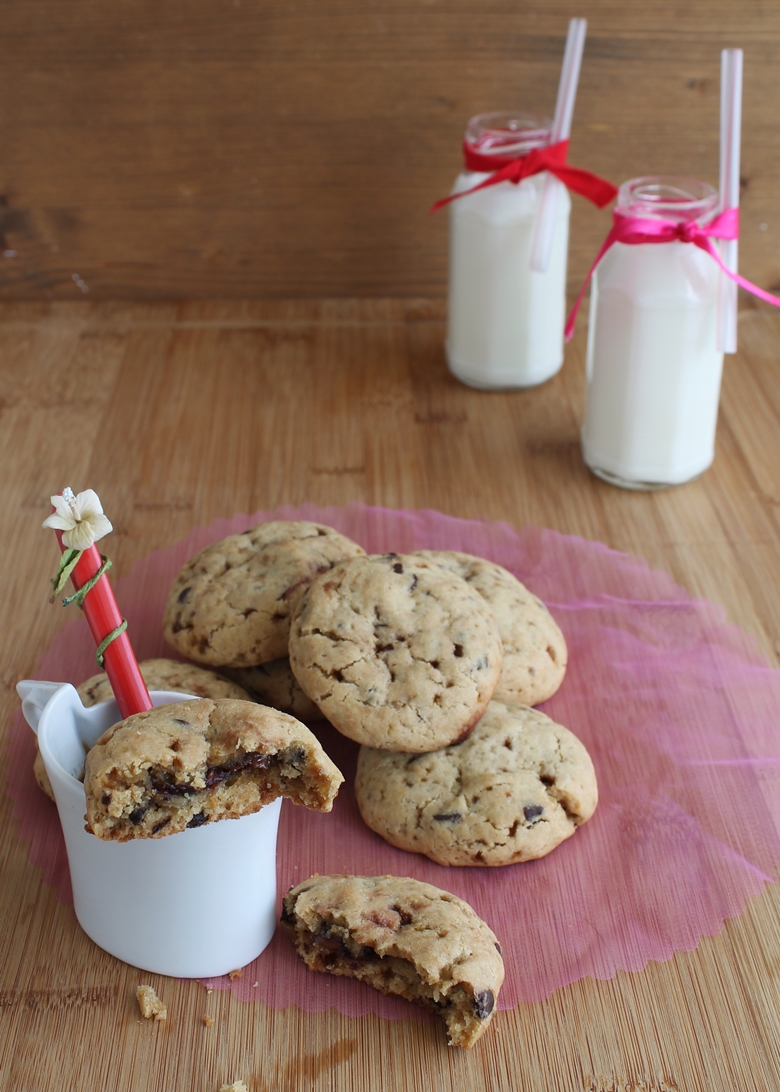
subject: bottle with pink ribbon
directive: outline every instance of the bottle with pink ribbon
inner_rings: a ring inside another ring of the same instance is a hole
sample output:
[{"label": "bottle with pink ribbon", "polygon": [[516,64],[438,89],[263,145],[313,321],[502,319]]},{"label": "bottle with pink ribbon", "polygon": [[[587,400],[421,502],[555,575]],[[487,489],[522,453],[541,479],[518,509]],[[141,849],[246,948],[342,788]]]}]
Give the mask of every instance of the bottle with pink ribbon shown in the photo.
[{"label": "bottle with pink ribbon", "polygon": [[[636,489],[654,489],[684,483],[702,474],[713,461],[724,352],[736,352],[737,283],[770,302],[778,301],[737,274],[742,51],[726,50],[722,53],[720,194],[705,182],[687,178],[656,176],[632,179],[620,186],[613,225],[591,271],[592,283],[586,369],[586,397],[582,435],[583,459],[596,475],[619,486]],[[576,306],[566,330],[571,333]]]},{"label": "bottle with pink ribbon", "polygon": [[[586,399],[582,436],[583,459],[596,475],[612,483],[636,489],[647,489],[686,482],[702,473],[712,463],[723,359],[718,337],[719,268],[705,251],[671,235],[665,243],[617,241],[602,258],[592,278],[586,371]],[[646,220],[675,230],[690,225],[702,226],[716,211],[719,197],[714,187],[692,179],[655,176],[628,181],[620,187],[614,218],[623,228]]]},{"label": "bottle with pink ribbon", "polygon": [[570,21],[554,119],[518,112],[498,112],[478,115],[469,121],[464,140],[464,166],[449,196],[433,207],[450,206],[450,260],[448,326],[446,352],[450,371],[465,384],[481,389],[531,388],[553,377],[563,362],[569,215],[571,205],[568,189],[572,189],[604,208],[617,193],[611,184],[586,171],[567,165],[566,156],[586,30],[584,18]]}]

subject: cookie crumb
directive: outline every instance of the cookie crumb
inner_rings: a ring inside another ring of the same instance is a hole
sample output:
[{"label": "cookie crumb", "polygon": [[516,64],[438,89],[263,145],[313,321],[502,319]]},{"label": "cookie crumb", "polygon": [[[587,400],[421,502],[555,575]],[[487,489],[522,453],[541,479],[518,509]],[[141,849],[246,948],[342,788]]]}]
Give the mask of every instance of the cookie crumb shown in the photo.
[{"label": "cookie crumb", "polygon": [[260,982],[256,981],[252,984],[253,989],[254,988],[258,987],[259,983]]},{"label": "cookie crumb", "polygon": [[157,995],[153,987],[147,984],[138,985],[136,995],[142,1016],[146,1019],[153,1019],[159,1021],[167,1019],[167,1007]]},{"label": "cookie crumb", "polygon": [[249,1092],[245,1084],[242,1080],[239,1079],[230,1084],[223,1084],[220,1088],[219,1092]]},{"label": "cookie crumb", "polygon": [[243,969],[234,969],[227,974],[230,980],[241,978],[243,974]]},{"label": "cookie crumb", "polygon": [[205,1027],[209,1028],[213,1026],[213,1020],[209,1014],[205,1013],[203,1016],[203,1023]]}]

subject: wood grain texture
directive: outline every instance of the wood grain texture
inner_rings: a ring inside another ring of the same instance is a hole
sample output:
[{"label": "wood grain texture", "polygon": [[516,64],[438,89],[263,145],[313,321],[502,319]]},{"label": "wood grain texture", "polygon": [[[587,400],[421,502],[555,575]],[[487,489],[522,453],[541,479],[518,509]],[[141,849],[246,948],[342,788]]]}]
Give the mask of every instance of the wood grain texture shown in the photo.
[{"label": "wood grain texture", "polygon": [[[110,6],[96,0],[3,0],[0,34],[0,298],[249,298],[445,295],[447,272],[447,216],[427,211],[448,190],[460,166],[460,138],[471,114],[510,107],[552,114],[567,23],[572,14],[587,15],[589,31],[572,136],[571,160],[619,182],[646,173],[685,173],[718,184],[719,51],[728,45],[745,48],[741,268],[762,287],[780,286],[780,153],[776,138],[780,45],[780,6],[762,0],[622,3],[604,0],[576,10],[558,0],[539,6],[531,0],[299,0],[165,0],[119,0]],[[575,293],[608,227],[608,216],[575,197],[568,287]]]},{"label": "wood grain texture", "polygon": [[[0,738],[18,706],[14,683],[34,672],[38,656],[65,621],[47,602],[47,580],[57,549],[40,527],[50,492],[68,482],[97,489],[116,524],[110,551],[120,577],[136,559],[217,518],[288,503],[344,504],[354,499],[394,507],[432,507],[457,516],[533,523],[595,539],[642,556],[698,595],[723,603],[731,620],[754,634],[773,666],[780,661],[780,480],[780,392],[776,372],[780,317],[755,312],[740,317],[740,355],[727,359],[715,464],[699,481],[657,494],[630,494],[598,482],[583,466],[577,443],[583,396],[584,329],[579,330],[560,375],[533,392],[475,393],[449,378],[443,359],[443,306],[420,299],[168,304],[0,303],[0,479],[4,483],[0,546],[7,563],[0,613]],[[780,895],[775,885],[697,950],[608,981],[582,980],[539,1003],[501,1014],[474,1051],[448,1050],[437,1025],[273,1010],[186,982],[141,973],[109,957],[88,940],[30,863],[2,784],[0,805],[0,1089],[212,1092],[240,1076],[251,1092],[496,1092],[723,1092],[780,1088]],[[169,1007],[166,1024],[139,1021],[134,988],[150,980]]]}]

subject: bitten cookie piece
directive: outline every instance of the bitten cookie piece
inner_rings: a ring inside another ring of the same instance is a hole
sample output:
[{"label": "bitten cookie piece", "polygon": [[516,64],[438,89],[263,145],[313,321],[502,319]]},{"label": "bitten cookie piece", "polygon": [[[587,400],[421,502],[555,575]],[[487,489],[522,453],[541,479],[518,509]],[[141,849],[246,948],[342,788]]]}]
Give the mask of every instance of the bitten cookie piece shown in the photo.
[{"label": "bitten cookie piece", "polygon": [[305,694],[292,672],[289,659],[285,658],[246,668],[224,668],[225,673],[248,692],[252,699],[280,710],[305,721],[322,719],[322,715],[313,701]]},{"label": "bitten cookie piece", "polygon": [[470,1048],[485,1031],[492,1018],[505,973],[500,946],[493,932],[468,904],[452,894],[415,879],[388,875],[376,877],[332,875],[313,877],[290,889],[283,900],[282,922],[291,929],[297,952],[310,969],[360,979],[386,994],[395,994],[421,1005],[443,1017],[450,1044]]},{"label": "bitten cookie piece", "polygon": [[401,849],[423,854],[441,865],[498,866],[544,857],[593,815],[599,798],[593,764],[583,744],[568,730],[537,710],[493,700],[466,742],[427,754],[393,754],[363,747],[359,755],[354,792],[365,823],[389,843]]},{"label": "bitten cookie piece", "polygon": [[[143,678],[149,690],[171,691],[199,697],[249,699],[250,695],[242,686],[208,669],[164,658],[156,658],[140,662],[139,667]],[[76,688],[84,706],[89,707],[115,697],[106,673],[102,672],[87,679]],[[34,762],[34,774],[39,787],[54,801],[54,795],[36,742],[36,756]]]},{"label": "bitten cookie piece", "polygon": [[163,628],[166,641],[182,655],[197,662],[218,666],[247,667],[286,657],[290,618],[304,589],[314,577],[331,569],[341,559],[365,553],[360,546],[329,527],[305,521],[273,521],[260,525],[205,548],[183,566],[175,580],[164,611]]},{"label": "bitten cookie piece", "polygon": [[239,818],[257,811],[280,795],[318,811],[329,811],[343,778],[310,731],[295,719],[275,710],[246,701],[197,699],[163,706],[134,715],[108,729],[87,754],[84,783],[87,806],[87,829],[102,839],[118,841],[164,836],[220,819]]},{"label": "bitten cookie piece", "polygon": [[303,689],[338,730],[358,742],[391,751],[426,752],[466,738],[487,706],[501,672],[502,650],[497,626],[485,601],[457,575],[422,557],[389,554],[352,558],[313,582],[304,594],[292,622],[290,634],[290,664]]},{"label": "bitten cookie piece", "polygon": [[419,551],[414,556],[424,557],[456,573],[478,592],[488,604],[497,622],[503,646],[503,668],[493,696],[499,700],[534,706],[550,698],[561,685],[566,670],[568,654],[564,636],[545,604],[535,596],[510,572],[496,563],[467,554],[451,551]]}]

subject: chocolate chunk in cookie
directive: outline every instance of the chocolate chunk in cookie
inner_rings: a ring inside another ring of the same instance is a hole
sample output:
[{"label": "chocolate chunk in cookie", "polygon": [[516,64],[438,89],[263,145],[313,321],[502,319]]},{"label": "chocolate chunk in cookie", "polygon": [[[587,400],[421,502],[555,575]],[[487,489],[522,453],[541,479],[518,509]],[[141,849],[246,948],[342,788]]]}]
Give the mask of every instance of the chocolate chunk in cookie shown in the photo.
[{"label": "chocolate chunk in cookie", "polygon": [[493,696],[499,700],[534,706],[546,700],[554,694],[562,683],[567,665],[567,647],[563,634],[545,604],[528,590],[511,572],[496,563],[467,554],[450,551],[419,551],[415,556],[424,557],[458,574],[485,599],[494,615],[501,635],[504,656],[502,671]]},{"label": "chocolate chunk in cookie", "polygon": [[358,742],[388,750],[423,752],[466,738],[487,706],[501,672],[502,648],[496,623],[485,600],[456,574],[415,555],[390,554],[352,558],[313,582],[301,600],[290,629],[290,664],[303,689],[338,730]]},{"label": "chocolate chunk in cookie", "polygon": [[119,841],[163,836],[221,819],[237,818],[255,812],[280,796],[319,811],[329,811],[343,777],[305,726],[286,714],[247,701],[197,699],[163,706],[127,718],[104,733],[87,755],[84,782],[87,806],[87,829],[103,839]]},{"label": "chocolate chunk in cookie", "polygon": [[329,570],[338,560],[364,553],[361,547],[329,527],[305,521],[273,521],[260,525],[205,548],[183,566],[175,580],[164,610],[163,628],[166,641],[182,655],[197,662],[218,666],[247,667],[286,657],[290,618],[303,591],[314,577]]},{"label": "chocolate chunk in cookie", "polygon": [[470,1048],[485,1031],[494,1014],[505,970],[496,936],[467,903],[450,893],[414,879],[389,875],[376,877],[332,875],[313,877],[290,889],[283,900],[282,922],[291,929],[297,952],[310,969],[359,979],[386,994],[398,995],[423,1006],[444,1019],[450,1044]]},{"label": "chocolate chunk in cookie", "polygon": [[595,812],[598,796],[593,764],[583,744],[568,730],[537,710],[492,700],[468,741],[423,755],[390,753],[364,747],[360,750],[354,791],[362,815],[368,826],[395,847],[427,856],[441,865],[500,866],[542,857],[574,833]]}]

